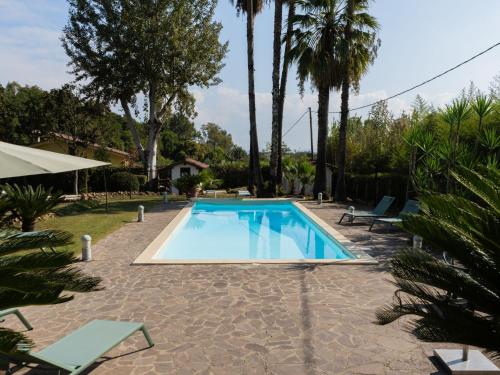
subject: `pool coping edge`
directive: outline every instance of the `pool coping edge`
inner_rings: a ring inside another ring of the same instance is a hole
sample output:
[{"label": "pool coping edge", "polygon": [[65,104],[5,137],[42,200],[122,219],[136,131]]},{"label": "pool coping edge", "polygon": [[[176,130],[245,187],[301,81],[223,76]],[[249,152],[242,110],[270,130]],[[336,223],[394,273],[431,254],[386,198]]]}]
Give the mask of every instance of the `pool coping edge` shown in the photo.
[{"label": "pool coping edge", "polygon": [[[264,259],[260,260],[238,259],[155,259],[156,254],[161,250],[162,246],[167,240],[180,223],[190,212],[194,204],[194,201],[189,202],[167,225],[159,234],[139,255],[132,263],[132,265],[185,265],[208,264],[244,264],[248,265],[255,264],[319,264],[352,265],[377,265],[379,262],[366,253],[367,248],[355,244],[298,201],[294,200],[289,200],[293,205],[314,222],[331,237],[347,249],[356,258],[352,259]],[[245,200],[255,200],[250,198]]]}]

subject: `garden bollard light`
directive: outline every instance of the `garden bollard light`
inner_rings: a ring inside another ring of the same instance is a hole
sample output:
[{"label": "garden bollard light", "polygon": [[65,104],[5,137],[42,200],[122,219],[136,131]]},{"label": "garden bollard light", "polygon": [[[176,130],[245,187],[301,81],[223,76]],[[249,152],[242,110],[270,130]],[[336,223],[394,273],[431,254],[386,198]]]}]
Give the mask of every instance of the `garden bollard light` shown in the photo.
[{"label": "garden bollard light", "polygon": [[349,206],[348,209],[348,213],[352,215],[349,215],[348,220],[350,222],[352,222],[354,219],[355,207],[353,206]]},{"label": "garden bollard light", "polygon": [[422,249],[423,239],[421,236],[415,235],[413,237],[413,248],[416,249]]},{"label": "garden bollard light", "polygon": [[318,201],[319,205],[322,205],[323,198],[323,194],[322,193],[318,193]]},{"label": "garden bollard light", "polygon": [[92,259],[91,246],[91,236],[89,235],[84,235],[81,237],[82,247],[82,261],[91,261]]},{"label": "garden bollard light", "polygon": [[168,195],[167,191],[164,191],[163,194],[163,203],[166,204],[168,203]]},{"label": "garden bollard light", "polygon": [[139,205],[138,208],[138,222],[144,222],[144,207],[143,205]]}]

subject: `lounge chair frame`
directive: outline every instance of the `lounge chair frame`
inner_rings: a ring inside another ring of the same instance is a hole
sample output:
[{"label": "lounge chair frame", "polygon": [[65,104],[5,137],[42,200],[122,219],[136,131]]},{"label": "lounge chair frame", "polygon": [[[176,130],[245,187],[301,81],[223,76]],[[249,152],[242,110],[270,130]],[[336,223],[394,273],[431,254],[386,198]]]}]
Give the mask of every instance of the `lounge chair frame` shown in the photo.
[{"label": "lounge chair frame", "polygon": [[16,315],[17,317],[22,323],[26,328],[28,330],[33,330],[33,328],[26,318],[23,315],[17,308],[9,308],[11,309],[1,310],[0,313],[0,318],[4,317],[8,315]]},{"label": "lounge chair frame", "polygon": [[349,212],[345,212],[337,224],[341,224],[343,220],[346,216],[350,218],[350,222],[353,223],[356,218],[365,218],[386,217],[385,213],[390,206],[391,206],[395,199],[394,197],[384,196],[377,205],[372,211],[357,211],[359,212],[354,211],[353,213]]},{"label": "lounge chair frame", "polygon": [[[33,363],[54,367],[61,373],[61,370],[68,372],[71,375],[76,375],[81,373],[93,364],[106,353],[124,341],[136,332],[141,331],[150,347],[155,345],[143,323],[128,322],[120,321],[93,320],[80,328],[39,352],[35,352],[27,351],[25,355],[17,358],[8,358],[7,361],[23,366]],[[8,369],[7,374],[11,374],[12,369]],[[0,365],[2,360],[0,357]]]}]

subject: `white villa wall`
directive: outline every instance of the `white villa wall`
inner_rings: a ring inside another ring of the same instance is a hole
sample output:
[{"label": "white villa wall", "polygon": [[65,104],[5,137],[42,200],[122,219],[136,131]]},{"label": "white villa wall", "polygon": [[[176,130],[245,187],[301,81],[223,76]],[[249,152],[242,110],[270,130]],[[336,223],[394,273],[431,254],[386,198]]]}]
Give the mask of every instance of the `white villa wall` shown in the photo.
[{"label": "white villa wall", "polygon": [[[172,182],[181,177],[181,168],[188,168],[190,169],[190,173],[191,175],[195,175],[199,174],[199,169],[196,167],[192,165],[188,164],[178,164],[171,168],[171,180]],[[177,188],[173,186],[173,183],[171,189],[173,194],[179,194],[179,192]]]}]

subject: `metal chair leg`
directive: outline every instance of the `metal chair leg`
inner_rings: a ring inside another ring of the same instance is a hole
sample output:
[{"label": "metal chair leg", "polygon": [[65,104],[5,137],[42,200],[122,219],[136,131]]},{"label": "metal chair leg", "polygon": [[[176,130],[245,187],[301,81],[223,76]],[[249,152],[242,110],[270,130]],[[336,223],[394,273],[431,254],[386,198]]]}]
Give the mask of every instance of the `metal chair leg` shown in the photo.
[{"label": "metal chair leg", "polygon": [[344,213],[341,218],[339,222],[337,223],[340,224],[341,224],[342,221],[346,215],[346,213]]}]

